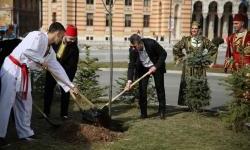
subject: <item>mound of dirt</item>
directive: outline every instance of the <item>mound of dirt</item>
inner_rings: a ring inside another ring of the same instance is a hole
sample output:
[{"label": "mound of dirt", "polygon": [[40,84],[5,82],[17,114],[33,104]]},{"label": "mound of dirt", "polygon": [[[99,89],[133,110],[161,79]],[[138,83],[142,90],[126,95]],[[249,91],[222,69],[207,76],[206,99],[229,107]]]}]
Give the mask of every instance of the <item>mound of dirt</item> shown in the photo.
[{"label": "mound of dirt", "polygon": [[100,126],[100,127],[92,125],[79,123],[80,122],[68,121],[66,122],[65,122],[63,126],[58,129],[57,134],[58,137],[66,141],[71,143],[88,142],[95,142],[99,141],[104,142],[110,142],[120,137],[122,133],[120,132],[115,132]]}]

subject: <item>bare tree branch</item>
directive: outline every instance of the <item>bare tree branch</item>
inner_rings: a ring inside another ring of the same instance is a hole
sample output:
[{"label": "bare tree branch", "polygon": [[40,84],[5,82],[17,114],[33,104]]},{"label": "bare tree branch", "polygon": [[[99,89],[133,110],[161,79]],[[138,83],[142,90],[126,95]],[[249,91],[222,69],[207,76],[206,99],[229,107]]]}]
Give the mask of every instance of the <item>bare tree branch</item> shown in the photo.
[{"label": "bare tree branch", "polygon": [[[112,11],[108,9],[106,3],[105,4],[104,0],[102,0],[103,5],[106,11],[110,14],[111,12]],[[111,2],[113,0],[110,0],[109,3],[109,5],[111,5],[111,9],[112,9],[116,1],[117,0],[114,0],[113,4],[111,4]]]},{"label": "bare tree branch", "polygon": [[105,3],[104,4],[104,0],[102,0],[103,5],[106,11],[110,14],[110,13]]}]

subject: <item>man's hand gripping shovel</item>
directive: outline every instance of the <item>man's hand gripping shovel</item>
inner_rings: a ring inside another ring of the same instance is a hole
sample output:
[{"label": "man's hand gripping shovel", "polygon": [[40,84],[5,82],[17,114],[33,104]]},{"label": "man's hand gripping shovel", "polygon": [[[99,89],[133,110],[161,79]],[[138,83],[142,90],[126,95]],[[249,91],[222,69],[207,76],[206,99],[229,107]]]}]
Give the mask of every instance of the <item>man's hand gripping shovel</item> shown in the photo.
[{"label": "man's hand gripping shovel", "polygon": [[[105,105],[101,107],[101,110],[108,106],[109,104],[113,102],[118,98],[124,93],[129,90],[125,88],[125,89],[113,98],[112,98],[111,102],[106,103]],[[152,73],[148,72],[146,73],[142,76],[136,80],[132,83],[131,82],[130,88],[131,88],[140,81],[147,76],[151,74]]]},{"label": "man's hand gripping shovel", "polygon": [[[89,100],[84,96],[85,95],[79,94],[77,95],[71,92],[71,96],[72,96],[75,102],[80,108],[82,107],[81,104],[79,104],[80,101],[84,101],[88,103],[92,108],[88,110],[85,110],[81,109],[82,115],[82,119],[91,123],[95,123],[100,125],[100,124],[105,127],[110,125],[111,119],[109,115],[109,110],[107,106],[111,103],[113,102],[124,93],[129,90],[125,88],[125,89],[113,98],[112,99],[112,100],[104,105],[99,109]],[[140,81],[147,76],[151,74],[151,72],[147,72],[142,76],[132,83],[131,82],[130,88],[131,88]]]}]

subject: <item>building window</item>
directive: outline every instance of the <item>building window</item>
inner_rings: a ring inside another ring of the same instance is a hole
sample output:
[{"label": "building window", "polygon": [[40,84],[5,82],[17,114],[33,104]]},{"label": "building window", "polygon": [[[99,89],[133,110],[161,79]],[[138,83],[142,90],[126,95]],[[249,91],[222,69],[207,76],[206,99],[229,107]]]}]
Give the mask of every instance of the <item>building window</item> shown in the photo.
[{"label": "building window", "polygon": [[106,14],[106,27],[109,26],[109,14]]},{"label": "building window", "polygon": [[124,41],[127,41],[129,39],[126,37],[125,36]]},{"label": "building window", "polygon": [[57,12],[53,12],[52,17],[52,22],[56,22],[56,16],[57,18],[56,13]]},{"label": "building window", "polygon": [[109,5],[110,1],[111,1],[111,5],[113,5],[113,0],[112,0],[106,0],[106,5]]},{"label": "building window", "polygon": [[86,0],[86,3],[89,5],[93,5],[94,4],[94,0]]},{"label": "building window", "polygon": [[105,37],[105,40],[108,41],[110,39],[107,37]]},{"label": "building window", "polygon": [[86,36],[86,40],[93,40],[94,39],[93,36]]},{"label": "building window", "polygon": [[93,13],[87,13],[87,23],[86,21],[87,26],[93,26]]},{"label": "building window", "polygon": [[52,0],[52,3],[55,3],[56,1],[57,0]]},{"label": "building window", "polygon": [[24,3],[23,8],[26,9],[27,8],[27,4],[28,4],[27,0],[25,0]]},{"label": "building window", "polygon": [[125,27],[131,27],[131,15],[130,14],[126,14],[125,17]]},{"label": "building window", "polygon": [[33,3],[34,5],[33,0],[31,0],[30,3],[30,10],[34,11],[32,10],[34,10],[33,7]]},{"label": "building window", "polygon": [[36,0],[33,0],[32,3],[32,10],[35,11],[36,11],[37,7],[36,9],[37,5],[38,5]]},{"label": "building window", "polygon": [[150,17],[150,15],[144,15],[143,22],[143,27],[149,27]]},{"label": "building window", "polygon": [[161,35],[160,41],[164,41],[164,37],[162,36]]},{"label": "building window", "polygon": [[32,5],[31,2],[28,2],[27,6],[26,4],[26,9],[30,10],[32,10],[31,7],[32,9]]},{"label": "building window", "polygon": [[132,4],[132,0],[125,0],[125,6],[131,6]]},{"label": "building window", "polygon": [[144,6],[146,7],[150,6],[150,0],[144,0]]}]

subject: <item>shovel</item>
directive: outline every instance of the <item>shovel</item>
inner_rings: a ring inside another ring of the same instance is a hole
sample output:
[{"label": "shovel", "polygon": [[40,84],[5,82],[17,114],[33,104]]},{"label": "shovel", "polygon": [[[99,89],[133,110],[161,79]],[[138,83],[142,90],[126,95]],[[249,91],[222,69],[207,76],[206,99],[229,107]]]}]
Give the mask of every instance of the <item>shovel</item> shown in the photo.
[{"label": "shovel", "polygon": [[[42,116],[47,122],[48,123],[52,126],[52,127],[57,128],[61,126],[61,124],[58,124],[50,120],[50,119],[42,110],[35,102],[33,99],[32,104],[34,107]],[[30,77],[31,77],[31,82],[33,82],[33,75],[32,73]],[[33,87],[33,83],[31,84]]]},{"label": "shovel", "polygon": [[[83,115],[84,117],[84,112],[85,112],[82,104],[80,103],[84,101],[87,102],[92,108],[90,109],[94,112],[98,112],[99,111],[96,111],[95,105],[83,95],[79,93],[80,94],[74,94],[74,93],[70,91],[71,96],[72,96],[74,101],[79,108]],[[51,121],[49,120],[48,116],[44,113],[42,111],[38,106],[34,104],[35,108],[39,111],[49,124],[50,124],[55,127],[59,125],[57,125]],[[28,58],[32,60],[39,65],[41,65],[41,64],[37,58],[27,55],[24,55]],[[51,73],[51,75],[52,75],[55,80],[56,78],[56,76]],[[73,86],[72,88],[69,84],[68,87],[73,90]],[[95,116],[99,114],[100,113],[95,113],[95,115]],[[47,68],[42,68],[49,71],[50,72]],[[94,113],[90,113],[90,114],[94,114]]]},{"label": "shovel", "polygon": [[[109,104],[113,102],[124,93],[128,90],[125,89],[113,98],[112,99],[111,101],[107,103],[103,106],[100,108],[103,109],[109,105]],[[131,88],[132,87],[144,78],[148,75],[150,75],[150,72],[148,72],[146,73],[131,84]]]},{"label": "shovel", "polygon": [[85,101],[86,102],[92,107],[90,108],[95,108],[96,107],[90,100],[80,93],[76,94],[75,94],[72,92],[70,92],[71,96],[72,96],[73,100],[77,105],[80,109],[84,110],[83,106],[82,106],[81,102]]},{"label": "shovel", "polygon": [[32,104],[34,107],[42,116],[52,127],[57,128],[61,126],[61,124],[57,124],[50,120],[48,116],[43,112],[37,104],[33,101]]},{"label": "shovel", "polygon": [[[107,106],[111,103],[113,102],[124,93],[128,90],[125,89],[124,90],[114,97],[111,101],[107,103],[99,109],[97,109],[93,103],[84,96],[81,94],[76,95],[73,93],[71,93],[71,95],[74,101],[78,106],[79,107],[82,114],[82,118],[85,122],[86,121],[90,123],[93,123],[104,126],[105,127],[109,127],[111,122],[111,118],[109,115],[109,110]],[[84,101],[88,103],[92,108],[88,110],[84,110],[82,105],[78,102],[83,101]],[[150,73],[148,72],[142,76],[131,84],[131,88],[132,87],[148,75],[150,75]]]},{"label": "shovel", "polygon": [[[72,92],[70,92],[71,96],[72,96],[73,100],[79,108],[82,115],[82,120],[88,123],[93,123],[97,125],[101,125],[105,127],[108,127],[110,125],[111,119],[109,115],[105,109],[99,109],[89,100],[83,95],[79,93],[77,95]],[[84,101],[87,102],[91,107],[90,109],[86,110],[84,108],[82,104],[80,103]]]},{"label": "shovel", "polygon": [[[106,127],[110,126],[111,121],[111,117],[109,115],[109,108],[107,106],[113,102],[124,93],[128,90],[126,89],[125,89],[113,98],[112,99],[112,100],[101,107],[102,108],[98,110],[98,115],[100,115],[96,117],[99,117],[99,123],[100,121],[105,128],[106,125]],[[148,72],[146,73],[131,84],[131,88],[132,87],[144,78],[149,75],[150,75],[150,72]]]},{"label": "shovel", "polygon": [[[71,97],[72,95],[73,100],[78,107],[79,107],[80,111],[82,114],[82,119],[89,122],[101,122],[98,120],[103,120],[104,116],[99,111],[97,108],[90,100],[80,93],[78,93],[76,94],[71,91],[70,92]],[[89,110],[85,110],[83,106],[83,102],[87,102],[91,107]],[[56,80],[56,77],[51,73],[51,74]],[[69,84],[68,86],[73,90],[73,86],[72,88]],[[99,118],[102,117],[101,119]]]}]

